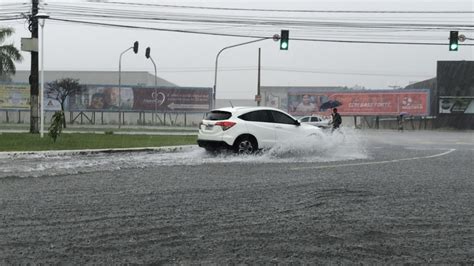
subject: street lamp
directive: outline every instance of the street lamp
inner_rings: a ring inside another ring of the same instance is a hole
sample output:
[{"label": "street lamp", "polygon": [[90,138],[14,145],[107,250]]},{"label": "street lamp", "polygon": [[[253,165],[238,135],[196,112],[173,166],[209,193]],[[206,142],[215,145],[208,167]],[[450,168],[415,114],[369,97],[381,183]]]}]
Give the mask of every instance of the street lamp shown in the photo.
[{"label": "street lamp", "polygon": [[121,126],[122,121],[121,106],[122,108],[121,99],[121,62],[123,54],[132,49],[136,55],[138,52],[139,42],[137,41],[135,41],[133,46],[130,47],[125,50],[120,54],[119,61],[119,81],[118,79],[119,91],[119,129]]},{"label": "street lamp", "polygon": [[45,20],[49,18],[50,17],[48,14],[44,13],[37,13],[34,17],[37,19],[42,20],[39,23],[41,27],[41,63],[40,84],[41,84],[40,91],[40,137],[43,138],[44,134],[44,30]]},{"label": "street lamp", "polygon": [[272,38],[264,37],[266,38],[261,38],[259,39],[246,42],[229,46],[223,48],[217,53],[215,63],[215,74],[214,78],[213,97],[213,110],[216,106],[216,97],[217,79],[218,60],[218,59],[221,53],[225,50],[231,48],[253,43],[258,42],[269,39],[273,39]]},{"label": "street lamp", "polygon": [[156,65],[153,59],[150,54],[151,49],[152,48],[148,47],[146,49],[145,55],[147,59],[150,59],[154,66],[154,70],[155,74],[154,77],[155,81],[154,88],[154,97],[151,98],[154,98],[155,106],[155,111],[154,115],[156,116],[157,112],[158,94],[157,96],[157,70]]}]

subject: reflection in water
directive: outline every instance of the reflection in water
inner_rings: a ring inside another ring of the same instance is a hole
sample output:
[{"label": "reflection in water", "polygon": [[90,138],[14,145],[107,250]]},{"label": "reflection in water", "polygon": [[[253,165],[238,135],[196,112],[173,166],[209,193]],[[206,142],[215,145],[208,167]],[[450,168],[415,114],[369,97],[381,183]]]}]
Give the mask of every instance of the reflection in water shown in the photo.
[{"label": "reflection in water", "polygon": [[368,158],[364,143],[359,133],[350,129],[345,129],[342,133],[324,133],[320,135],[282,143],[269,150],[253,155],[242,156],[227,152],[216,154],[209,154],[203,149],[196,146],[187,146],[174,152],[149,152],[117,153],[107,154],[103,153],[93,154],[59,154],[54,155],[42,154],[28,154],[2,155],[0,162],[0,178],[11,177],[33,177],[83,173],[101,171],[109,171],[134,168],[142,168],[154,166],[192,165],[234,163],[255,164],[297,162],[309,163],[314,162],[325,162]]}]

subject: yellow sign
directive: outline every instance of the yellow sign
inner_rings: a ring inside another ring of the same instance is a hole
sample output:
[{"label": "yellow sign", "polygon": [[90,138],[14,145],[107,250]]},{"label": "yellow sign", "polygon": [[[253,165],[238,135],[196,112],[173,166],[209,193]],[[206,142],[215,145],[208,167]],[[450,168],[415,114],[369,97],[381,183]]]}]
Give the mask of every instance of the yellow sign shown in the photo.
[{"label": "yellow sign", "polygon": [[30,89],[29,85],[4,84],[0,84],[0,109],[30,109]]}]

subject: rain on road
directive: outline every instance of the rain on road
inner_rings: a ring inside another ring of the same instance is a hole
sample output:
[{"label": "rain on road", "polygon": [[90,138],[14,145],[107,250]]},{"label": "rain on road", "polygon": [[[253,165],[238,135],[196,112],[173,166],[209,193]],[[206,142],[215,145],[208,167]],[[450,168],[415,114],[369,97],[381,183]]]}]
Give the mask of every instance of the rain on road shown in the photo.
[{"label": "rain on road", "polygon": [[217,263],[355,263],[474,263],[474,187],[473,174],[474,142],[472,134],[464,132],[428,132],[348,131],[341,135],[328,136],[323,139],[277,147],[265,153],[251,156],[209,155],[196,146],[188,146],[178,151],[83,155],[79,154],[0,154],[0,264],[21,263],[162,263],[166,264]]}]

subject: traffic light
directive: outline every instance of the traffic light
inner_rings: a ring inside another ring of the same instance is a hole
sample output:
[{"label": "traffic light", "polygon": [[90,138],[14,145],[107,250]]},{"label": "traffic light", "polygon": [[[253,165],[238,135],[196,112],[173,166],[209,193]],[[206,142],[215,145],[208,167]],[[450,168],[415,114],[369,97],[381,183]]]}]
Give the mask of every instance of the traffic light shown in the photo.
[{"label": "traffic light", "polygon": [[150,57],[150,47],[147,47],[146,50],[145,55],[148,60]]},{"label": "traffic light", "polygon": [[459,40],[458,31],[450,31],[449,51],[457,51],[459,46],[458,42]]},{"label": "traffic light", "polygon": [[135,52],[137,55],[138,51],[139,43],[138,41],[135,41],[133,47],[134,54]]},{"label": "traffic light", "polygon": [[288,50],[289,44],[289,30],[281,30],[280,45],[280,50]]}]

